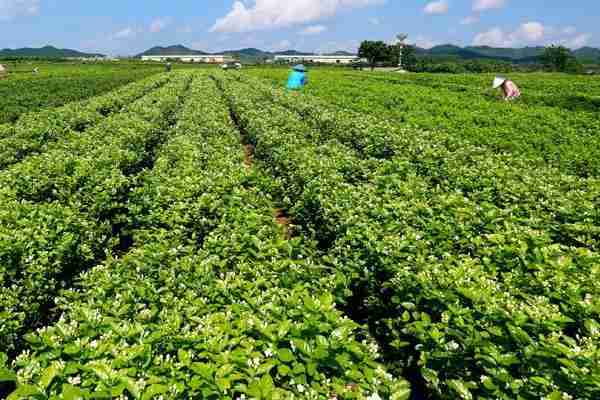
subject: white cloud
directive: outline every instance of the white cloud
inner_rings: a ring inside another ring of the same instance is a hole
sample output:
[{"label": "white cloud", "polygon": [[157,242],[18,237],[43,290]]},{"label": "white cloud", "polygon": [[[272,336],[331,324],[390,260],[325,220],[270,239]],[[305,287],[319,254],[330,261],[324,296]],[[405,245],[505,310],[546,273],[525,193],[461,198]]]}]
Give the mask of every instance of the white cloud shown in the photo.
[{"label": "white cloud", "polygon": [[137,33],[137,30],[131,27],[127,27],[117,32],[110,36],[114,39],[129,39],[135,37]]},{"label": "white cloud", "polygon": [[193,28],[191,26],[187,25],[188,26],[182,26],[177,28],[177,33],[185,34],[189,34],[193,32]]},{"label": "white cloud", "polygon": [[560,44],[562,44],[567,47],[573,49],[578,49],[587,45],[589,42],[591,38],[591,34],[590,34],[584,33],[586,34],[579,34],[569,39],[565,40]]},{"label": "white cloud", "polygon": [[347,40],[345,41],[332,41],[321,43],[319,47],[315,49],[315,53],[321,54],[332,53],[338,51],[345,51],[356,54],[360,45],[360,40]]},{"label": "white cloud", "polygon": [[585,46],[591,38],[591,35],[587,33],[579,33],[576,28],[570,27],[558,27],[546,26],[539,22],[532,21],[520,25],[517,29],[510,31],[506,31],[499,27],[496,27],[476,35],[473,41],[473,45],[486,45],[496,47],[509,47],[529,45],[539,45],[560,44],[572,48],[579,48]]},{"label": "white cloud", "polygon": [[288,40],[284,39],[272,46],[271,45],[271,50],[274,51],[281,51],[288,50],[292,47],[292,43]]},{"label": "white cloud", "polygon": [[309,26],[304,29],[302,31],[298,32],[303,35],[317,35],[326,31],[327,27],[323,25],[312,25],[314,26]]},{"label": "white cloud", "polygon": [[532,42],[538,42],[542,40],[545,36],[545,26],[538,22],[528,22],[521,25],[517,31],[512,34],[515,41]]},{"label": "white cloud", "polygon": [[480,33],[476,35],[472,43],[477,46],[507,47],[509,47],[511,44],[506,34],[501,28],[496,27],[484,32]]},{"label": "white cloud", "polygon": [[424,11],[427,14],[445,14],[448,12],[449,6],[446,0],[440,0],[438,1],[430,2],[425,6]]},{"label": "white cloud", "polygon": [[504,7],[506,3],[506,0],[475,0],[473,4],[473,10],[477,12],[483,11],[491,9],[499,9]]},{"label": "white cloud", "polygon": [[252,5],[248,5],[241,1],[235,1],[232,10],[224,17],[217,20],[210,30],[212,32],[244,32],[285,27],[318,20],[335,15],[340,10],[346,8],[364,7],[384,3],[386,0],[296,0],[292,1],[272,0],[254,0]]},{"label": "white cloud", "polygon": [[542,24],[538,22],[528,22],[519,26],[517,30],[507,32],[498,27],[493,28],[485,32],[479,34],[474,38],[473,45],[485,45],[495,47],[510,47],[520,45],[537,44],[541,44],[546,37],[547,28]]},{"label": "white cloud", "polygon": [[37,15],[39,12],[39,0],[0,0],[0,20],[10,20],[14,18],[22,16],[26,16]]},{"label": "white cloud", "polygon": [[479,22],[480,18],[478,15],[470,15],[472,16],[468,16],[462,19],[460,22],[461,25],[471,25]]},{"label": "white cloud", "polygon": [[382,21],[380,20],[382,19],[375,17],[369,18],[369,23],[373,25],[380,25]]},{"label": "white cloud", "polygon": [[420,35],[416,37],[415,41],[415,45],[420,48],[429,49],[440,44],[440,43],[422,35]]},{"label": "white cloud", "polygon": [[169,17],[164,17],[160,18],[157,18],[152,21],[149,28],[150,32],[155,33],[159,33],[171,24],[171,18]]}]

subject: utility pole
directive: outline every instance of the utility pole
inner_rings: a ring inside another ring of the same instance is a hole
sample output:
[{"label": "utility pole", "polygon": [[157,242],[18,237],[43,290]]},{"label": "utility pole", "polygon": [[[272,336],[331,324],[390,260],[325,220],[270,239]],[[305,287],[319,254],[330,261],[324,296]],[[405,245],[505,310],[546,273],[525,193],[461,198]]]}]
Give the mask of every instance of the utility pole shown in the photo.
[{"label": "utility pole", "polygon": [[399,62],[398,66],[400,70],[403,70],[402,56],[403,50],[406,45],[405,42],[409,35],[402,33],[396,36],[398,47],[399,45]]}]

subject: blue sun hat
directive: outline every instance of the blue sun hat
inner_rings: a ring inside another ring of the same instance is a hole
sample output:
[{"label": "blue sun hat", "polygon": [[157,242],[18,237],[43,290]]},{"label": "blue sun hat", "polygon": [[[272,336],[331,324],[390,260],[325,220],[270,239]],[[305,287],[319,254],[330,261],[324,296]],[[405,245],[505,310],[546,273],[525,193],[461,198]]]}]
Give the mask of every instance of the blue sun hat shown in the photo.
[{"label": "blue sun hat", "polygon": [[305,72],[307,71],[306,67],[302,64],[298,64],[293,67],[293,70],[300,72]]}]

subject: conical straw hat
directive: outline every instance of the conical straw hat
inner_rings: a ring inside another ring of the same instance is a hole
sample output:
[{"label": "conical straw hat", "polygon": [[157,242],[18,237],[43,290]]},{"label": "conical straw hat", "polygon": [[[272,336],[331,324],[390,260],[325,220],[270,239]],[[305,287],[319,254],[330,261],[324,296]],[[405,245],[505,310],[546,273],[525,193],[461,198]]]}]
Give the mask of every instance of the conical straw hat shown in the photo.
[{"label": "conical straw hat", "polygon": [[503,77],[499,76],[495,78],[493,82],[493,88],[496,89],[503,85],[505,81],[506,82],[507,79]]}]

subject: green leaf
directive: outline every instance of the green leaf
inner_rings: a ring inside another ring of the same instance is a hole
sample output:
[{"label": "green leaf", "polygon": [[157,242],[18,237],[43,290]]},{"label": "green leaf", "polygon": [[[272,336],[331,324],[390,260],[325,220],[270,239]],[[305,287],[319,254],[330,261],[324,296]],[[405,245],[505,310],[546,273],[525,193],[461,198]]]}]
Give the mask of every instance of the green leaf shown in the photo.
[{"label": "green leaf", "polygon": [[118,397],[122,395],[126,388],[126,384],[122,382],[117,385],[112,387],[111,390],[111,396],[114,398]]},{"label": "green leaf", "polygon": [[218,378],[216,381],[216,383],[220,391],[220,392],[224,393],[231,388],[231,382],[229,379],[225,378]]},{"label": "green leaf", "polygon": [[80,389],[76,387],[69,384],[65,384],[62,388],[62,398],[65,400],[81,400],[85,398],[84,396],[84,392]]},{"label": "green leaf", "polygon": [[277,368],[277,373],[278,371],[279,375],[285,376],[288,376],[292,371],[290,367],[284,364],[280,364]]},{"label": "green leaf", "polygon": [[12,394],[7,397],[7,400],[15,400],[30,399],[32,398],[37,400],[40,399],[44,399],[48,398],[35,386],[31,385],[22,385],[17,388]]},{"label": "green leaf", "polygon": [[39,385],[45,389],[47,389],[50,385],[54,379],[59,373],[60,372],[58,368],[57,368],[55,364],[52,364],[52,365],[46,368],[43,372],[39,381]]},{"label": "green leaf", "polygon": [[393,388],[393,392],[390,397],[390,400],[409,400],[411,396],[411,391],[410,386],[407,381],[402,381],[396,384],[395,384]]},{"label": "green leaf", "polygon": [[326,359],[329,355],[327,348],[318,346],[320,347],[318,347],[316,348],[313,355],[315,359],[321,360]]},{"label": "green leaf", "polygon": [[297,375],[302,374],[303,374],[307,371],[306,370],[303,364],[299,363],[294,363],[293,368],[293,373]]},{"label": "green leaf", "polygon": [[289,363],[293,361],[295,358],[291,350],[286,348],[283,348],[278,350],[278,358],[283,362]]},{"label": "green leaf", "polygon": [[452,389],[459,395],[461,399],[467,400],[471,400],[474,398],[473,397],[470,391],[464,382],[460,380],[449,380],[448,382],[448,386]]},{"label": "green leaf", "polygon": [[24,340],[33,345],[40,344],[42,343],[42,341],[39,336],[36,335],[32,333],[30,333],[23,336],[23,338]]},{"label": "green leaf", "polygon": [[65,354],[73,356],[74,355],[78,354],[80,351],[80,347],[72,343],[67,345],[66,345],[63,350]]},{"label": "green leaf", "polygon": [[181,363],[186,366],[189,366],[191,362],[191,357],[188,351],[182,350],[184,349],[179,349],[178,352],[178,358]]},{"label": "green leaf", "polygon": [[559,391],[554,391],[554,392],[550,394],[547,398],[549,400],[562,400],[563,398],[562,393]]},{"label": "green leaf", "polygon": [[154,396],[160,395],[168,392],[168,387],[165,385],[157,384],[153,384],[146,389],[142,397],[142,400],[150,400],[154,398]]},{"label": "green leaf", "polygon": [[267,399],[271,397],[271,393],[273,389],[273,381],[270,375],[268,374],[262,376],[260,380],[260,386],[263,397]]},{"label": "green leaf", "polygon": [[110,372],[109,368],[105,364],[99,363],[95,363],[87,366],[87,368],[96,374],[97,377],[106,382],[109,378]]},{"label": "green leaf", "polygon": [[141,393],[140,392],[138,388],[134,379],[129,377],[123,377],[122,376],[121,381],[125,386],[127,391],[136,399],[140,398]]},{"label": "green leaf", "polygon": [[305,355],[310,355],[311,351],[311,347],[310,346],[306,341],[299,339],[293,339],[292,341],[298,350],[304,354]]},{"label": "green leaf", "polygon": [[262,390],[260,384],[258,380],[253,382],[248,386],[247,393],[251,398],[260,399],[262,398]]},{"label": "green leaf", "polygon": [[533,376],[535,377],[531,377],[530,379],[532,382],[541,386],[547,387],[551,385],[551,382],[545,378],[543,377],[537,376]]},{"label": "green leaf", "polygon": [[0,367],[0,383],[3,382],[16,382],[17,380],[16,374],[12,371],[6,368],[2,367]]},{"label": "green leaf", "polygon": [[193,363],[191,366],[192,371],[204,378],[206,380],[210,381],[213,379],[214,369],[211,365],[204,363]]}]

